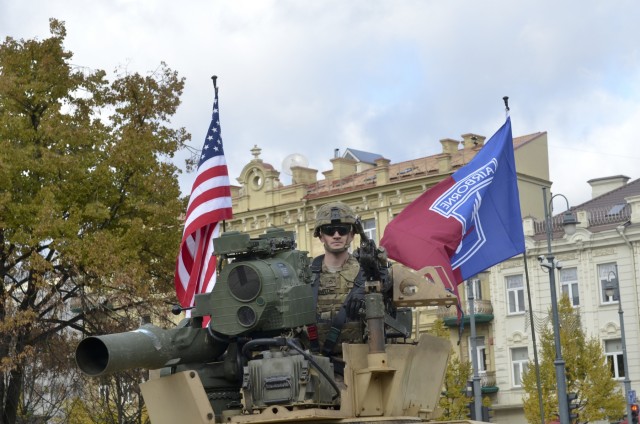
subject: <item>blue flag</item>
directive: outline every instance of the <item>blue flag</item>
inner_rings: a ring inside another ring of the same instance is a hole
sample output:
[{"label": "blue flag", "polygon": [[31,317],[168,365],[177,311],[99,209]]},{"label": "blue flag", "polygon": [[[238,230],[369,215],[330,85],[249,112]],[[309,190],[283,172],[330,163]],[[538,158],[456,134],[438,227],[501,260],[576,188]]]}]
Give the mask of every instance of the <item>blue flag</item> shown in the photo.
[{"label": "blue flag", "polygon": [[504,124],[485,144],[485,145],[469,163],[421,195],[392,220],[386,228],[381,243],[387,250],[390,258],[417,270],[427,266],[441,266],[451,281],[456,283],[451,289],[457,294],[457,284],[503,261],[524,251],[524,238],[520,208],[510,118]]}]

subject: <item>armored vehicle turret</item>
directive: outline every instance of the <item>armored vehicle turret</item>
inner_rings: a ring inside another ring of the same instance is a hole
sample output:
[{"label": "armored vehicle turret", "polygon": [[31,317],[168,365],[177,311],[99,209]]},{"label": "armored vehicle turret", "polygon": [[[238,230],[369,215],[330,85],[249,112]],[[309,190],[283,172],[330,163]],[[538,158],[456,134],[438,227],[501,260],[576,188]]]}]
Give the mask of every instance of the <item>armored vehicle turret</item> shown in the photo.
[{"label": "armored vehicle turret", "polygon": [[[294,232],[272,229],[257,238],[238,232],[228,232],[214,240],[215,253],[219,260],[217,283],[210,293],[197,295],[189,317],[173,329],[164,329],[148,324],[131,332],[89,337],[81,341],[76,351],[76,362],[84,373],[96,377],[133,368],[160,369],[159,376],[141,384],[141,389],[152,423],[222,423],[324,422],[331,423],[366,422],[401,423],[434,421],[450,348],[447,340],[424,334],[413,341],[411,306],[454,305],[457,299],[445,289],[436,269],[426,268],[417,272],[395,265],[390,270],[393,281],[392,299],[385,299],[376,281],[367,281],[363,319],[366,324],[365,344],[343,344],[339,358],[324,355],[314,348],[316,313],[314,288],[308,253],[296,249]],[[399,307],[391,317],[386,306],[390,301]],[[367,249],[355,253],[362,260],[367,260]]]}]

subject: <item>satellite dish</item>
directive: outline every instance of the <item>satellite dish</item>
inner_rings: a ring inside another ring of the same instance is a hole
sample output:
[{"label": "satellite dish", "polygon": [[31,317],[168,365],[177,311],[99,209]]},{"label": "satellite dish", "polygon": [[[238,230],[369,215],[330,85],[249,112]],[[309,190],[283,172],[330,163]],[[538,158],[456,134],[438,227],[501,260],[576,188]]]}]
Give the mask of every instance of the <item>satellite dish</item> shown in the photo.
[{"label": "satellite dish", "polygon": [[292,172],[291,168],[295,166],[308,167],[309,163],[307,158],[301,154],[297,153],[293,153],[285,157],[282,163],[282,169],[285,174],[291,176]]}]

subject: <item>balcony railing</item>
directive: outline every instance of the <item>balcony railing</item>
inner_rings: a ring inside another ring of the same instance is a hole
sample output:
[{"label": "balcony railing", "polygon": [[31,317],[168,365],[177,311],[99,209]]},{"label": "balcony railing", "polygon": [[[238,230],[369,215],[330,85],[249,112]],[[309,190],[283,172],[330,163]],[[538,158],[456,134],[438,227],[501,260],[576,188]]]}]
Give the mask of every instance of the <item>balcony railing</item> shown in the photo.
[{"label": "balcony railing", "polygon": [[[493,308],[491,300],[478,299],[474,301],[474,314],[476,318],[480,318],[480,322],[486,322],[488,318],[490,322],[493,318]],[[439,306],[437,312],[437,317],[446,321],[452,319],[457,319],[458,312],[456,307],[452,306],[451,307]],[[469,310],[466,300],[463,304],[464,310],[468,312]]]},{"label": "balcony railing", "polygon": [[[602,225],[612,224],[625,222],[629,220],[631,213],[631,207],[628,203],[618,209],[612,209],[611,207],[589,210],[587,214],[588,218],[587,226],[590,227]],[[551,227],[553,233],[559,232],[563,232],[563,215],[559,214],[552,218]],[[534,224],[535,234],[542,234],[546,233],[546,221],[535,221]]]},{"label": "balcony railing", "polygon": [[480,373],[481,383],[481,387],[495,387],[496,385],[496,372],[494,371],[486,371]]}]

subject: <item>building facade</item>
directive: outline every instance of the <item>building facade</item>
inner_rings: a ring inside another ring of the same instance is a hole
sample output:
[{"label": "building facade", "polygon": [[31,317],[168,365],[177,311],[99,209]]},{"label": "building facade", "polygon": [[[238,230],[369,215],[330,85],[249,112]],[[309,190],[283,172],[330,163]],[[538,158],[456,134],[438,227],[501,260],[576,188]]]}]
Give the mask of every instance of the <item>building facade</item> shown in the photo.
[{"label": "building facade", "polygon": [[[464,134],[462,140],[442,139],[440,154],[394,164],[381,155],[347,149],[341,156],[336,149],[331,159],[332,169],[322,172],[325,178],[317,180],[318,170],[292,164],[285,170],[291,177],[291,184],[282,184],[280,172],[260,158],[261,149],[256,146],[251,150],[252,156],[237,178],[239,185],[232,187],[234,218],[226,222],[226,230],[247,231],[253,238],[273,226],[296,232],[298,248],[315,256],[322,253],[322,245],[312,236],[316,209],[326,202],[339,200],[349,204],[362,219],[365,230],[372,239],[379,241],[389,221],[422,193],[470,161],[484,144],[485,137],[474,134]],[[552,252],[563,264],[556,274],[557,295],[566,293],[580,312],[583,329],[588,337],[598,337],[610,364],[612,376],[622,382],[625,375],[630,376],[632,388],[640,387],[633,379],[640,380],[640,295],[638,288],[640,253],[640,179],[629,183],[629,177],[617,176],[589,181],[593,189],[593,199],[571,209],[577,216],[579,223],[576,233],[569,236],[562,231],[560,214],[553,214]],[[542,188],[550,188],[546,132],[514,138],[514,148],[526,247],[527,267],[521,254],[478,275],[471,283],[475,308],[477,357],[483,395],[491,398],[495,423],[525,423],[522,405],[521,375],[533,361],[532,325],[529,310],[533,310],[534,322],[549,323],[550,297],[549,274],[539,266],[538,257],[547,253],[547,245]],[[425,331],[436,317],[443,318],[451,330],[452,343],[461,359],[471,360],[469,317],[465,317],[464,331],[459,335],[455,308],[422,308],[414,310],[414,333]],[[622,366],[621,333],[617,302],[604,294],[603,285],[614,273],[620,283],[621,305],[624,312],[628,371]],[[466,285],[461,285],[460,295],[464,311],[468,310]],[[528,304],[527,280],[531,294],[531,309]]]},{"label": "building facade", "polygon": [[[309,251],[312,257],[323,253],[323,248],[317,239],[313,238],[315,210],[324,203],[338,200],[349,204],[361,218],[368,236],[378,242],[390,220],[421,194],[469,162],[484,145],[485,137],[475,134],[463,134],[462,140],[446,139],[440,140],[441,150],[439,154],[393,164],[381,155],[349,149],[341,155],[334,151],[331,170],[323,172],[324,179],[317,180],[317,170],[295,165],[286,168],[291,177],[291,184],[285,185],[280,181],[280,172],[260,158],[261,149],[256,146],[251,150],[253,156],[243,168],[237,180],[240,185],[232,187],[234,218],[225,222],[225,229],[246,232],[254,238],[272,226],[296,232],[298,249]],[[514,138],[514,147],[522,216],[542,216],[543,205],[538,199],[541,187],[549,187],[547,134],[543,132]],[[476,319],[478,331],[478,354],[484,393],[493,397],[495,404],[500,388],[496,382],[496,361],[490,354],[494,324],[489,273],[483,273],[475,288]],[[426,330],[439,314],[450,327],[454,347],[458,339],[457,313],[452,308],[440,311],[435,308],[421,308],[414,311],[415,335]],[[470,359],[469,340],[469,325],[462,334],[458,354],[464,359]],[[465,289],[459,291],[464,300]]]},{"label": "building facade", "polygon": [[[579,221],[577,231],[571,235],[565,234],[562,227],[562,213],[553,216],[551,250],[561,265],[556,272],[556,292],[559,296],[566,294],[580,315],[580,323],[587,338],[596,338],[600,341],[613,377],[619,381],[622,390],[625,376],[631,379],[631,390],[640,389],[640,353],[639,349],[640,329],[638,278],[640,255],[640,179],[628,183],[629,177],[615,176],[588,181],[592,188],[592,200],[571,208]],[[527,262],[525,267],[523,254],[495,266],[487,276],[490,288],[494,319],[487,355],[491,357],[494,365],[496,385],[499,389],[494,399],[495,422],[525,423],[521,407],[523,394],[520,378],[529,361],[533,361],[532,314],[538,341],[540,326],[551,325],[550,308],[551,304],[549,271],[541,266],[538,257],[547,255],[548,245],[544,220],[542,216],[524,218]],[[623,311],[628,369],[624,368],[619,306]],[[620,306],[616,297],[608,297],[604,289],[610,281],[620,285]],[[531,293],[531,309],[528,304],[526,269]]]},{"label": "building facade", "polygon": [[[474,134],[464,134],[461,141],[450,139],[440,140],[443,153],[394,164],[382,156],[347,148],[344,155],[336,155],[331,159],[332,169],[323,173],[325,179],[317,180],[318,170],[293,165],[290,169],[292,184],[284,185],[280,179],[280,172],[260,158],[261,149],[256,146],[251,150],[253,157],[243,168],[237,180],[240,186],[232,186],[233,210],[234,218],[226,222],[226,229],[247,232],[255,237],[271,227],[278,227],[297,232],[298,249],[309,251],[312,256],[320,254],[322,247],[312,236],[316,208],[327,202],[340,200],[350,205],[362,219],[366,229],[378,241],[389,221],[407,205],[425,191],[470,161],[484,144],[485,137]],[[514,147],[522,212],[523,216],[539,214],[543,207],[532,198],[542,186],[549,187],[549,177],[546,133],[536,133],[514,139]],[[529,162],[536,162],[539,166],[531,166]]]}]

